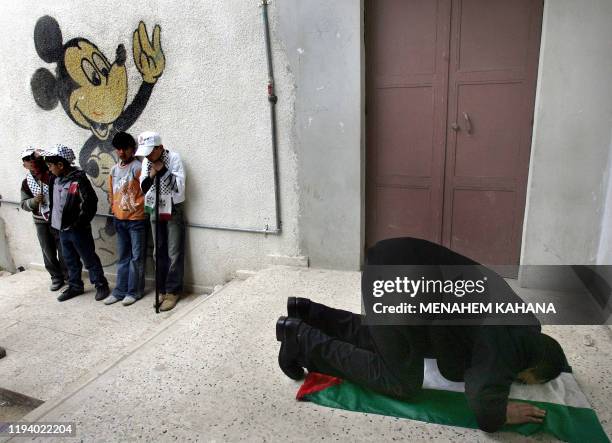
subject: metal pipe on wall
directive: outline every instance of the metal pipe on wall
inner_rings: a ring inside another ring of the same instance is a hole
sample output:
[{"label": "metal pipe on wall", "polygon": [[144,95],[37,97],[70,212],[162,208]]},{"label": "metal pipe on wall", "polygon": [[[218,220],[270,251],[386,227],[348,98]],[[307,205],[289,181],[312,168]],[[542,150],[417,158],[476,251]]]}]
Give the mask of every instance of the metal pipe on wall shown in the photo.
[{"label": "metal pipe on wall", "polygon": [[[199,229],[206,229],[228,231],[236,232],[253,233],[271,235],[280,235],[280,230],[270,229],[244,228],[226,226],[214,225],[210,225],[195,223],[188,223],[184,224],[188,227]],[[18,206],[20,209],[21,203],[17,201],[8,200],[0,198],[0,207],[2,203]],[[114,217],[110,214],[95,213],[97,217],[109,218]]]},{"label": "metal pipe on wall", "polygon": [[281,233],[282,227],[280,204],[279,182],[278,161],[278,147],[276,121],[276,110],[277,96],[275,95],[274,74],[273,68],[269,26],[268,8],[269,0],[262,0],[262,15],[264,27],[264,33],[266,49],[268,72],[268,99],[270,106],[271,128],[272,149],[273,153],[274,183],[275,211],[276,211],[276,230]]}]

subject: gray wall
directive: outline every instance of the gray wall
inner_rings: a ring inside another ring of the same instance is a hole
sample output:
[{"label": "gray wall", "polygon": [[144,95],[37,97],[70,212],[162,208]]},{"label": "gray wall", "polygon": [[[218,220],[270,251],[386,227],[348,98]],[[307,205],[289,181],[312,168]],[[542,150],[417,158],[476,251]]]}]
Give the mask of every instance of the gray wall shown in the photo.
[{"label": "gray wall", "polygon": [[[597,260],[597,264],[612,265],[612,181],[609,173],[612,171],[612,128],[608,152],[608,162],[606,172],[607,185],[604,204],[603,215],[601,225],[601,232]],[[610,126],[612,126],[612,120],[611,118]]]},{"label": "gray wall", "polygon": [[604,212],[606,200],[610,201],[612,197],[609,190],[610,154],[612,119],[612,26],[612,2],[608,0],[591,0],[587,2],[577,2],[573,0],[555,0],[545,2],[537,97],[521,261],[522,264],[595,264],[598,256],[609,259],[612,247],[608,240],[602,245],[602,229],[608,239],[612,217]]},{"label": "gray wall", "polygon": [[298,167],[300,248],[303,255],[309,256],[311,266],[341,269],[359,269],[363,238],[363,170],[363,64],[362,41],[363,31],[362,2],[355,0],[340,0],[332,2],[320,0],[278,2],[278,34],[286,49],[289,66],[296,82],[295,113],[296,146]]}]

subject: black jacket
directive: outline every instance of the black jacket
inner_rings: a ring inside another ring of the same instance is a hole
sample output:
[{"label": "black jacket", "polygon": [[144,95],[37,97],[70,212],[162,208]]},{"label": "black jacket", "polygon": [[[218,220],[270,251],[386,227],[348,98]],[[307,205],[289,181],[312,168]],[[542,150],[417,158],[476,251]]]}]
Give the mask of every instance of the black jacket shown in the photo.
[{"label": "black jacket", "polygon": [[539,361],[542,353],[540,338],[540,326],[503,326],[446,326],[430,327],[429,332],[433,353],[442,374],[449,373],[454,375],[455,381],[465,381],[465,392],[469,405],[476,417],[479,428],[487,432],[496,432],[506,423],[506,411],[511,384],[515,381],[518,373],[527,368],[532,367]]},{"label": "black jacket", "polygon": [[[534,365],[541,358],[542,348],[539,321],[529,314],[529,321],[523,326],[500,325],[496,326],[476,325],[472,326],[438,325],[434,326],[434,322],[424,327],[396,325],[392,327],[405,329],[412,338],[403,345],[413,347],[416,354],[425,349],[422,357],[436,358],[441,374],[451,381],[465,381],[465,391],[469,405],[476,417],[480,429],[489,432],[495,432],[505,424],[508,399],[510,388],[518,373]],[[440,267],[440,276],[452,273],[456,266],[462,266],[464,271],[478,275],[483,271],[488,278],[488,293],[494,301],[517,302],[521,300],[501,277],[484,267],[476,267],[478,263],[444,247],[425,240],[412,238],[399,238],[380,241],[367,252],[367,265],[424,265]],[[375,341],[385,361],[390,365],[399,367],[394,358],[395,347],[401,345],[385,343],[374,336]],[[423,367],[418,355],[411,357],[417,373]],[[369,278],[365,269],[363,277],[366,282]]]},{"label": "black jacket", "polygon": [[67,199],[61,215],[61,230],[73,228],[80,228],[89,225],[96,213],[98,198],[91,184],[84,171],[79,169],[75,169],[66,175],[61,177],[57,177],[49,184],[49,190],[51,214],[53,214],[54,199],[54,189],[56,185],[70,182]]}]

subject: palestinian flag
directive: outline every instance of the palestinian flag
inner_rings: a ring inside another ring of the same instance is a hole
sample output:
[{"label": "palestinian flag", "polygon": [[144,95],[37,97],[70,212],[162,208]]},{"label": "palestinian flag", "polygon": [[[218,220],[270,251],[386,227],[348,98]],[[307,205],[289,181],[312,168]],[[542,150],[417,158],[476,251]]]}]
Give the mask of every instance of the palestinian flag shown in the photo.
[{"label": "palestinian flag", "polygon": [[[323,406],[405,418],[432,423],[478,429],[476,418],[468,406],[467,399],[464,393],[464,383],[451,382],[442,377],[434,360],[426,359],[423,389],[422,393],[412,402],[405,402],[387,397],[338,378],[316,373],[309,373],[297,396],[298,400],[311,401]],[[542,385],[525,385],[513,384],[511,388],[510,399],[530,403],[548,411],[543,424],[506,425],[501,430],[515,432],[528,436],[538,432],[546,432],[563,441],[585,443],[610,442],[590,404],[571,373],[562,373],[558,378]]]}]

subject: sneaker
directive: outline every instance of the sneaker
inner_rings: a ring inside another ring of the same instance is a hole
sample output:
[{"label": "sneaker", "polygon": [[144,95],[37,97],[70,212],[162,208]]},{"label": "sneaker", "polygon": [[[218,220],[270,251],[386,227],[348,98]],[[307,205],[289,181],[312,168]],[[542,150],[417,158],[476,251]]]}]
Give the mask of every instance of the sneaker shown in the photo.
[{"label": "sneaker", "polygon": [[128,306],[136,302],[138,299],[130,295],[128,295],[123,299],[122,303],[124,306]]},{"label": "sneaker", "polygon": [[59,290],[64,285],[64,281],[62,280],[55,280],[57,281],[52,281],[52,283],[49,289],[54,292],[55,291]]},{"label": "sneaker", "polygon": [[61,292],[57,299],[60,303],[61,302],[68,300],[84,293],[84,289],[78,289],[71,286],[69,286]]},{"label": "sneaker", "polygon": [[178,302],[179,296],[178,294],[167,293],[169,294],[166,294],[162,303],[160,307],[160,311],[168,311],[174,308]]},{"label": "sneaker", "polygon": [[110,291],[109,287],[107,285],[96,288],[95,300],[97,301],[101,301],[105,299],[109,296]]},{"label": "sneaker", "polygon": [[121,299],[112,294],[111,294],[103,300],[103,303],[106,305],[110,305],[114,303],[119,302]]}]

